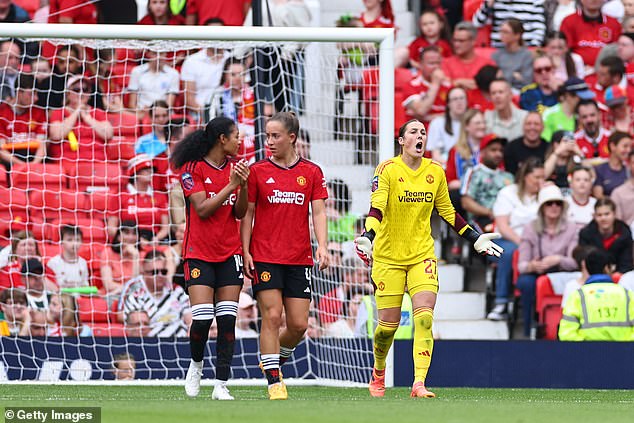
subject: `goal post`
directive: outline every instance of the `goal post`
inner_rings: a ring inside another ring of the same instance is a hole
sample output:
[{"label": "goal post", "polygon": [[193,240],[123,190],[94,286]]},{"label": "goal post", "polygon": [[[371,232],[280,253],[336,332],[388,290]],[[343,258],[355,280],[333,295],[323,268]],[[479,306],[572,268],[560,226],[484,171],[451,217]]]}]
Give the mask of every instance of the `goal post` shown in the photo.
[{"label": "goal post", "polygon": [[[47,268],[47,261],[61,252],[60,227],[69,224],[83,228],[83,243],[80,256],[85,258],[96,293],[72,294],[78,327],[90,329],[88,336],[60,336],[51,332],[52,317],[45,311],[45,335],[30,336],[27,329],[19,336],[0,337],[0,383],[30,380],[49,381],[111,381],[114,357],[129,353],[136,361],[136,378],[146,380],[171,380],[183,378],[189,362],[189,344],[182,330],[165,337],[140,336],[129,330],[124,296],[109,290],[101,273],[110,256],[114,235],[126,219],[124,212],[111,210],[112,198],[129,189],[132,161],[138,154],[140,136],[154,128],[154,122],[148,116],[149,104],[140,91],[130,89],[135,69],[146,60],[145,52],[167,53],[169,65],[179,68],[200,49],[218,49],[225,64],[231,50],[245,63],[254,60],[256,64],[244,66],[239,75],[246,85],[261,84],[267,97],[259,100],[274,108],[282,94],[287,108],[298,113],[301,127],[310,133],[310,158],[324,169],[335,214],[331,228],[341,230],[344,214],[360,218],[368,211],[372,174],[376,164],[394,155],[394,33],[393,29],[106,25],[1,24],[0,39],[10,38],[37,45],[33,56],[23,55],[17,72],[37,74],[36,61],[55,61],[43,53],[43,44],[52,44],[54,53],[60,46],[77,45],[88,52],[78,59],[84,74],[97,81],[102,62],[98,52],[109,49],[115,52],[110,64],[122,73],[105,76],[110,86],[119,78],[125,104],[110,114],[106,92],[102,92],[104,108],[114,135],[106,135],[107,141],[92,147],[70,132],[53,142],[53,117],[62,106],[44,105],[46,129],[35,138],[63,156],[48,158],[36,167],[32,162],[34,150],[12,165],[0,187],[0,247],[11,250],[15,235],[24,228],[32,233],[38,248],[37,256]],[[311,315],[317,322],[314,334],[299,345],[294,356],[283,368],[285,377],[291,382],[349,386],[366,383],[372,366],[372,339],[348,320],[345,310],[355,310],[371,292],[367,269],[359,270],[348,229],[329,238],[338,260],[330,273],[313,270],[314,295]],[[169,108],[171,115],[179,115],[180,132],[203,127],[215,107],[213,102],[192,108],[196,93],[188,92],[185,80],[181,78]],[[236,340],[236,353],[232,367],[234,378],[247,383],[261,377],[256,338],[241,338]],[[254,160],[257,116],[243,116],[254,112],[235,106],[244,149],[250,141],[252,150],[242,152]],[[287,60],[289,67],[270,62],[268,81],[260,81],[250,67],[267,66],[248,56],[255,48],[268,48],[276,52],[271,61]],[[15,263],[0,263],[0,293],[4,289],[2,272],[13,272],[9,283],[19,284],[22,259],[9,252]],[[63,98],[75,90],[71,71],[65,71],[62,90],[34,88],[39,97],[58,93]],[[169,201],[169,237],[157,243],[167,251],[178,240],[179,224],[173,223],[173,204]],[[11,154],[23,147],[23,136],[3,135],[0,115],[0,144]],[[347,59],[354,68],[351,73],[341,61],[341,43],[359,46]],[[204,378],[214,377],[214,369],[208,357],[215,352],[215,342],[210,341],[205,358]],[[356,53],[374,45],[373,60],[359,59]],[[346,331],[355,332],[354,337],[327,330],[339,321]],[[65,148],[78,156],[77,162],[70,162],[62,155]],[[230,95],[214,92],[212,98],[221,103]],[[149,232],[165,223],[152,217]],[[219,77],[232,87],[227,71],[223,71]],[[122,279],[122,293],[135,286]],[[169,175],[159,174],[155,164],[153,177],[169,179]],[[134,92],[136,109],[126,105]],[[95,142],[102,134],[96,129],[91,136]],[[17,117],[8,126],[17,132]],[[93,149],[92,156],[82,156],[88,147]],[[113,225],[109,217],[118,217]]]}]

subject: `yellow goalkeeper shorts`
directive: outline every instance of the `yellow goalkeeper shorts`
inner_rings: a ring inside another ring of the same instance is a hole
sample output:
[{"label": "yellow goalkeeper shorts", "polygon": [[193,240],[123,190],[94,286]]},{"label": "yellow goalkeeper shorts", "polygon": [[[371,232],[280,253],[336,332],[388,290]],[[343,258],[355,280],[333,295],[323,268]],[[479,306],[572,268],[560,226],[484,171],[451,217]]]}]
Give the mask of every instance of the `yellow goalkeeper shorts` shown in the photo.
[{"label": "yellow goalkeeper shorts", "polygon": [[376,287],[375,297],[378,309],[401,307],[402,297],[405,292],[406,285],[411,296],[424,291],[438,293],[438,278],[437,259],[433,257],[422,260],[420,263],[409,265],[403,265],[391,264],[374,261],[372,269],[372,279]]}]

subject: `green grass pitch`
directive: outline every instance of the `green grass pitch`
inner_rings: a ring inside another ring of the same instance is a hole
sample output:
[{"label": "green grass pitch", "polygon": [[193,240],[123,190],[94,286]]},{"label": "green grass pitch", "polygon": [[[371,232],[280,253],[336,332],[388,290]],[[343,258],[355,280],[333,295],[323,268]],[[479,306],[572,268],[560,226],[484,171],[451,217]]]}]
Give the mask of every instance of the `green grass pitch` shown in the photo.
[{"label": "green grass pitch", "polygon": [[526,422],[542,423],[547,422],[597,422],[606,423],[634,421],[634,391],[551,390],[521,389],[435,388],[437,399],[411,399],[407,388],[389,388],[384,399],[371,399],[366,389],[356,388],[302,387],[289,386],[289,401],[267,401],[264,387],[232,387],[231,391],[237,400],[232,402],[220,402],[210,400],[211,387],[202,387],[200,397],[193,399],[186,398],[182,387],[34,385],[0,385],[0,407],[13,406],[45,407],[58,406],[102,406],[102,421],[119,423],[172,422],[196,423],[200,422],[229,423],[274,423],[351,422],[392,423],[415,422],[419,423]]}]

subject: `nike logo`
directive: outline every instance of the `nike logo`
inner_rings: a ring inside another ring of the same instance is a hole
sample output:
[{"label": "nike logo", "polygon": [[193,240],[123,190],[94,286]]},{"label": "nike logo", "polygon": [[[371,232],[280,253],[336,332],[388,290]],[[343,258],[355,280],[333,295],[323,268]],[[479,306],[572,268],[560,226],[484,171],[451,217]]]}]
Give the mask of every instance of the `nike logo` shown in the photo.
[{"label": "nike logo", "polygon": [[275,181],[271,176],[266,182],[266,184],[271,184],[275,183]]}]

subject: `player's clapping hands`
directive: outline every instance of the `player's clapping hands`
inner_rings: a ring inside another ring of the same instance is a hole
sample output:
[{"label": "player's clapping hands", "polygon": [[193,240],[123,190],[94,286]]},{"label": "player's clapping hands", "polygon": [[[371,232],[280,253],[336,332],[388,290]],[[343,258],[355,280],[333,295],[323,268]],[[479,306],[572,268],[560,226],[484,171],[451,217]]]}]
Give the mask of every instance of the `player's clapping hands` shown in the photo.
[{"label": "player's clapping hands", "polygon": [[245,187],[247,183],[249,174],[249,169],[248,162],[244,159],[242,159],[236,163],[231,165],[230,182],[235,185],[240,185],[241,187]]}]

